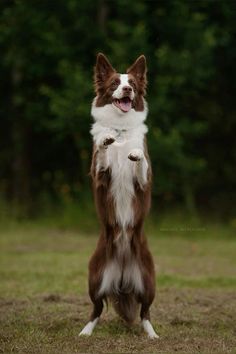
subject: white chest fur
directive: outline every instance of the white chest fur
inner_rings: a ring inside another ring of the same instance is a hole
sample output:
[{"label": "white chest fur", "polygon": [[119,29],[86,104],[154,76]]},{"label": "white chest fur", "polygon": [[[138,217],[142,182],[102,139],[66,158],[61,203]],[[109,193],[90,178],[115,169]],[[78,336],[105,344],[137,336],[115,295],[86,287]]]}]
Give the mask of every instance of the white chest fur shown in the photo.
[{"label": "white chest fur", "polygon": [[116,217],[119,224],[125,229],[128,225],[133,225],[133,218],[134,218],[132,205],[132,201],[134,194],[134,184],[135,164],[128,159],[128,155],[133,148],[143,148],[143,144],[142,140],[138,141],[132,137],[132,138],[127,135],[133,135],[127,132],[119,133],[118,141],[111,145],[108,149],[108,163],[111,168],[112,179],[111,186],[111,191],[114,198],[115,203]]},{"label": "white chest fur", "polygon": [[[133,224],[134,215],[133,214],[132,201],[134,194],[134,181],[136,170],[136,163],[132,161],[128,158],[129,153],[134,149],[140,149],[143,151],[143,146],[144,136],[147,130],[146,126],[142,122],[138,127],[127,129],[107,128],[98,123],[94,123],[92,130],[92,133],[95,143],[99,145],[99,142],[103,140],[103,137],[109,135],[114,137],[115,141],[113,144],[109,145],[105,152],[106,156],[106,168],[111,168],[111,192],[113,196],[115,205],[116,217],[117,221],[124,230],[129,225]],[[101,161],[97,161],[98,165]]]}]

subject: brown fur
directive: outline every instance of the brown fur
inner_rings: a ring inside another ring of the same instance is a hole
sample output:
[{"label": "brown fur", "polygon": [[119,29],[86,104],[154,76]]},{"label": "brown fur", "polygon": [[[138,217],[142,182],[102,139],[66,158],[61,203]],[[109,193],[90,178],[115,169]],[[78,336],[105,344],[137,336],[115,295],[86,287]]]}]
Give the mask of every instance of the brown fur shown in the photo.
[{"label": "brown fur", "polygon": [[[128,323],[134,320],[137,308],[137,304],[141,303],[141,318],[149,319],[149,308],[155,296],[155,277],[154,266],[151,254],[148,248],[147,241],[143,231],[143,227],[144,219],[150,208],[151,196],[151,167],[147,149],[146,141],[144,141],[145,149],[144,153],[149,165],[148,172],[148,182],[143,191],[137,180],[134,180],[135,194],[133,199],[134,221],[134,226],[128,226],[127,233],[130,241],[131,255],[135,258],[139,265],[144,286],[144,291],[141,295],[135,293],[133,289],[123,289],[121,283],[121,290],[119,294],[112,293],[108,295],[112,300],[115,309]],[[97,211],[101,224],[101,232],[96,249],[90,260],[89,267],[89,294],[94,305],[94,309],[91,315],[91,321],[100,315],[103,308],[103,300],[106,300],[106,296],[99,296],[98,292],[101,284],[103,271],[107,263],[115,256],[122,265],[127,261],[126,256],[118,257],[117,251],[116,240],[121,230],[116,220],[114,201],[111,192],[111,185],[112,181],[110,168],[105,169],[96,170],[96,164],[98,148],[94,145],[91,169],[91,173],[95,202]],[[98,54],[94,77],[95,85],[95,89],[97,96],[97,106],[102,106],[110,102],[112,93],[119,83],[119,76],[103,54]],[[146,66],[145,57],[141,56],[137,60],[127,71],[131,85],[133,86],[135,93],[134,108],[138,111],[143,111],[143,97],[146,92]]]}]

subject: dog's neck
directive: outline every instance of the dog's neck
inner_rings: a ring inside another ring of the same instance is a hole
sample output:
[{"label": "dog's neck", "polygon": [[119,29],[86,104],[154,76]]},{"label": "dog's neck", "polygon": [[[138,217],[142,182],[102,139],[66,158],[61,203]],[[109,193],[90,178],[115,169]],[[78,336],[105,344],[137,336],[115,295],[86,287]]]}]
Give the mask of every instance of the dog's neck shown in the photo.
[{"label": "dog's neck", "polygon": [[118,108],[115,108],[112,104],[108,104],[102,107],[96,107],[96,97],[92,104],[91,114],[95,121],[97,123],[105,128],[111,128],[118,132],[126,131],[132,129],[136,128],[144,123],[147,116],[148,110],[147,104],[144,99],[144,109],[142,112],[138,112],[133,109],[126,113],[119,112]]}]

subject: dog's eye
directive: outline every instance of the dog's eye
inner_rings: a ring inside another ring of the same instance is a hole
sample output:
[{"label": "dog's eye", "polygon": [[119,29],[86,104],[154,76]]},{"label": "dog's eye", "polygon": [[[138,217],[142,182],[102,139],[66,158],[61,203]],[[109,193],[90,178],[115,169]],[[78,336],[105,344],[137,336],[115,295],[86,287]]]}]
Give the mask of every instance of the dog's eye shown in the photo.
[{"label": "dog's eye", "polygon": [[128,83],[133,87],[134,91],[136,89],[136,85],[134,80],[130,79],[129,78]]},{"label": "dog's eye", "polygon": [[128,82],[130,85],[135,86],[135,84],[134,80],[130,79],[129,78]]},{"label": "dog's eye", "polygon": [[115,86],[119,85],[120,81],[119,83],[119,80],[113,80],[112,83],[113,86]]}]

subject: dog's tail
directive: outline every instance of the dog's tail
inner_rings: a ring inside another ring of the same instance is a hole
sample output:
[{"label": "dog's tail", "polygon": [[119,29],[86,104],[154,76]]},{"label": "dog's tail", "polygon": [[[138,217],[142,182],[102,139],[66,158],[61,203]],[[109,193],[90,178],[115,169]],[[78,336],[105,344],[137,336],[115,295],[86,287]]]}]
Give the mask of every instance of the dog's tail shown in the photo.
[{"label": "dog's tail", "polygon": [[118,315],[120,315],[126,322],[130,324],[135,320],[137,314],[138,306],[139,308],[137,301],[136,301],[134,293],[130,292],[132,293],[124,293],[114,294],[111,296],[111,300],[114,308]]}]

